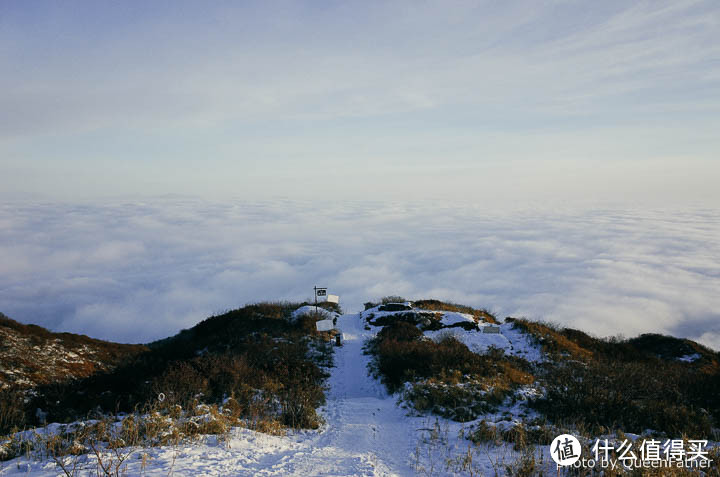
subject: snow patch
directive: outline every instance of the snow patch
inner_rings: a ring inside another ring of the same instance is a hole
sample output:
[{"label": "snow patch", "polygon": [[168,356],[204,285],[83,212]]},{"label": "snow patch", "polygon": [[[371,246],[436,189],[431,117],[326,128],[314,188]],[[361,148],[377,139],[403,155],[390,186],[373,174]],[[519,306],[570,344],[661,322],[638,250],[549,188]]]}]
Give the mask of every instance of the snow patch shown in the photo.
[{"label": "snow patch", "polygon": [[453,312],[444,312],[440,322],[445,326],[450,326],[459,323],[467,322],[475,324],[476,322],[473,316],[469,314]]},{"label": "snow patch", "polygon": [[692,363],[700,359],[701,355],[697,353],[686,355],[676,358],[677,361]]},{"label": "snow patch", "polygon": [[464,344],[472,351],[481,354],[487,353],[491,347],[502,349],[505,354],[523,358],[531,362],[544,362],[544,356],[539,346],[535,345],[525,333],[513,327],[512,323],[500,324],[500,333],[482,333],[482,326],[498,326],[480,323],[480,330],[468,330],[458,327],[424,332],[425,336],[437,341],[447,336],[451,336]]}]

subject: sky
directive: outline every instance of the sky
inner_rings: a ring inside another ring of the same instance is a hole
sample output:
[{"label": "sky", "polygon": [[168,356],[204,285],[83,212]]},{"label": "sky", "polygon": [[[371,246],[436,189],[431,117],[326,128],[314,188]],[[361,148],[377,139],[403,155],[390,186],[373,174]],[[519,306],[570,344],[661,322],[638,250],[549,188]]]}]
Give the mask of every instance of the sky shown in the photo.
[{"label": "sky", "polygon": [[[218,198],[299,197],[322,199],[330,195],[357,200],[370,194],[383,199],[418,198],[466,200],[469,191],[477,199],[599,202],[618,198],[635,203],[718,203],[720,106],[720,6],[714,1],[465,1],[411,2],[293,1],[263,2],[1,1],[0,9],[0,197],[74,200],[179,193]],[[323,189],[307,183],[322,180]]]},{"label": "sky", "polygon": [[314,284],[326,285],[338,293],[349,311],[386,294],[448,299],[509,315],[551,320],[604,336],[658,331],[691,337],[719,349],[720,163],[720,5],[715,1],[298,1],[69,1],[0,0],[0,311],[23,322],[120,341],[144,342],[171,334],[217,312],[262,299],[307,299]]}]

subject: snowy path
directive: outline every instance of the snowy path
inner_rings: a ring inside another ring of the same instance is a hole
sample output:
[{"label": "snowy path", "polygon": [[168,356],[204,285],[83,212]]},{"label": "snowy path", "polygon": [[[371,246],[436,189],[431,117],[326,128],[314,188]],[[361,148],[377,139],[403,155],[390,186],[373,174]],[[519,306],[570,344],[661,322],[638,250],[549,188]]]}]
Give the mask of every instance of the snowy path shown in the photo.
[{"label": "snowy path", "polygon": [[338,321],[338,327],[343,333],[344,345],[335,351],[335,368],[329,381],[330,387],[325,414],[328,421],[327,444],[361,456],[372,464],[375,471],[363,475],[411,475],[412,471],[408,464],[416,444],[415,432],[403,410],[397,406],[394,398],[386,393],[384,387],[377,381],[368,375],[367,368],[369,357],[363,354],[362,348],[365,340],[373,335],[370,331],[365,331],[359,314],[343,315]]},{"label": "snowy path", "polygon": [[416,443],[415,430],[410,426],[403,410],[397,407],[393,397],[386,394],[381,384],[368,376],[367,369],[368,358],[362,350],[365,339],[371,336],[370,332],[364,330],[359,314],[350,314],[339,317],[337,327],[343,332],[344,344],[335,350],[335,367],[329,380],[329,389],[326,405],[320,410],[328,423],[326,429],[316,437],[298,442],[308,449],[304,451],[298,449],[285,456],[270,468],[257,469],[257,475],[294,475],[373,476],[412,475],[413,471],[409,464]]}]

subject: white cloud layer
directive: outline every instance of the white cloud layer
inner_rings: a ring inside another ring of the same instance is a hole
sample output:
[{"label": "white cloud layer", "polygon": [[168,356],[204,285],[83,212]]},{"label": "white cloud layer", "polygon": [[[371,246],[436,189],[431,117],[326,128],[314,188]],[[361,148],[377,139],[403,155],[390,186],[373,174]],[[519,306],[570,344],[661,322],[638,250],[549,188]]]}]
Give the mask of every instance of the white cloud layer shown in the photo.
[{"label": "white cloud layer", "polygon": [[310,299],[313,284],[329,286],[348,310],[360,309],[362,302],[391,293],[413,298],[434,297],[490,309],[502,317],[510,315],[549,320],[602,335],[660,332],[693,338],[720,350],[720,222],[717,210],[648,210],[524,211],[501,214],[483,207],[420,202],[400,204],[359,202],[329,203],[278,201],[252,202],[209,202],[192,199],[167,198],[150,201],[91,205],[67,204],[6,204],[0,208],[0,310],[11,317],[44,326],[119,341],[144,342],[175,333],[216,312],[259,300]]}]

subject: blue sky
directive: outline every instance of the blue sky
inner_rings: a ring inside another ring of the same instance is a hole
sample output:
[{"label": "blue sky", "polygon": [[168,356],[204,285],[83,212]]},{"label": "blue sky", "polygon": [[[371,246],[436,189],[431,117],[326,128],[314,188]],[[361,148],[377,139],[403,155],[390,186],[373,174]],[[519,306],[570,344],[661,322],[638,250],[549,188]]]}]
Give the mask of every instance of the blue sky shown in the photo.
[{"label": "blue sky", "polygon": [[716,186],[720,177],[720,7],[715,1],[587,2],[556,1],[498,2],[64,2],[0,1],[0,190],[3,198],[93,199],[98,197],[185,194],[213,197],[367,197],[369,187],[374,197],[432,197],[468,200],[493,198],[559,201],[605,200],[720,204]]}]

